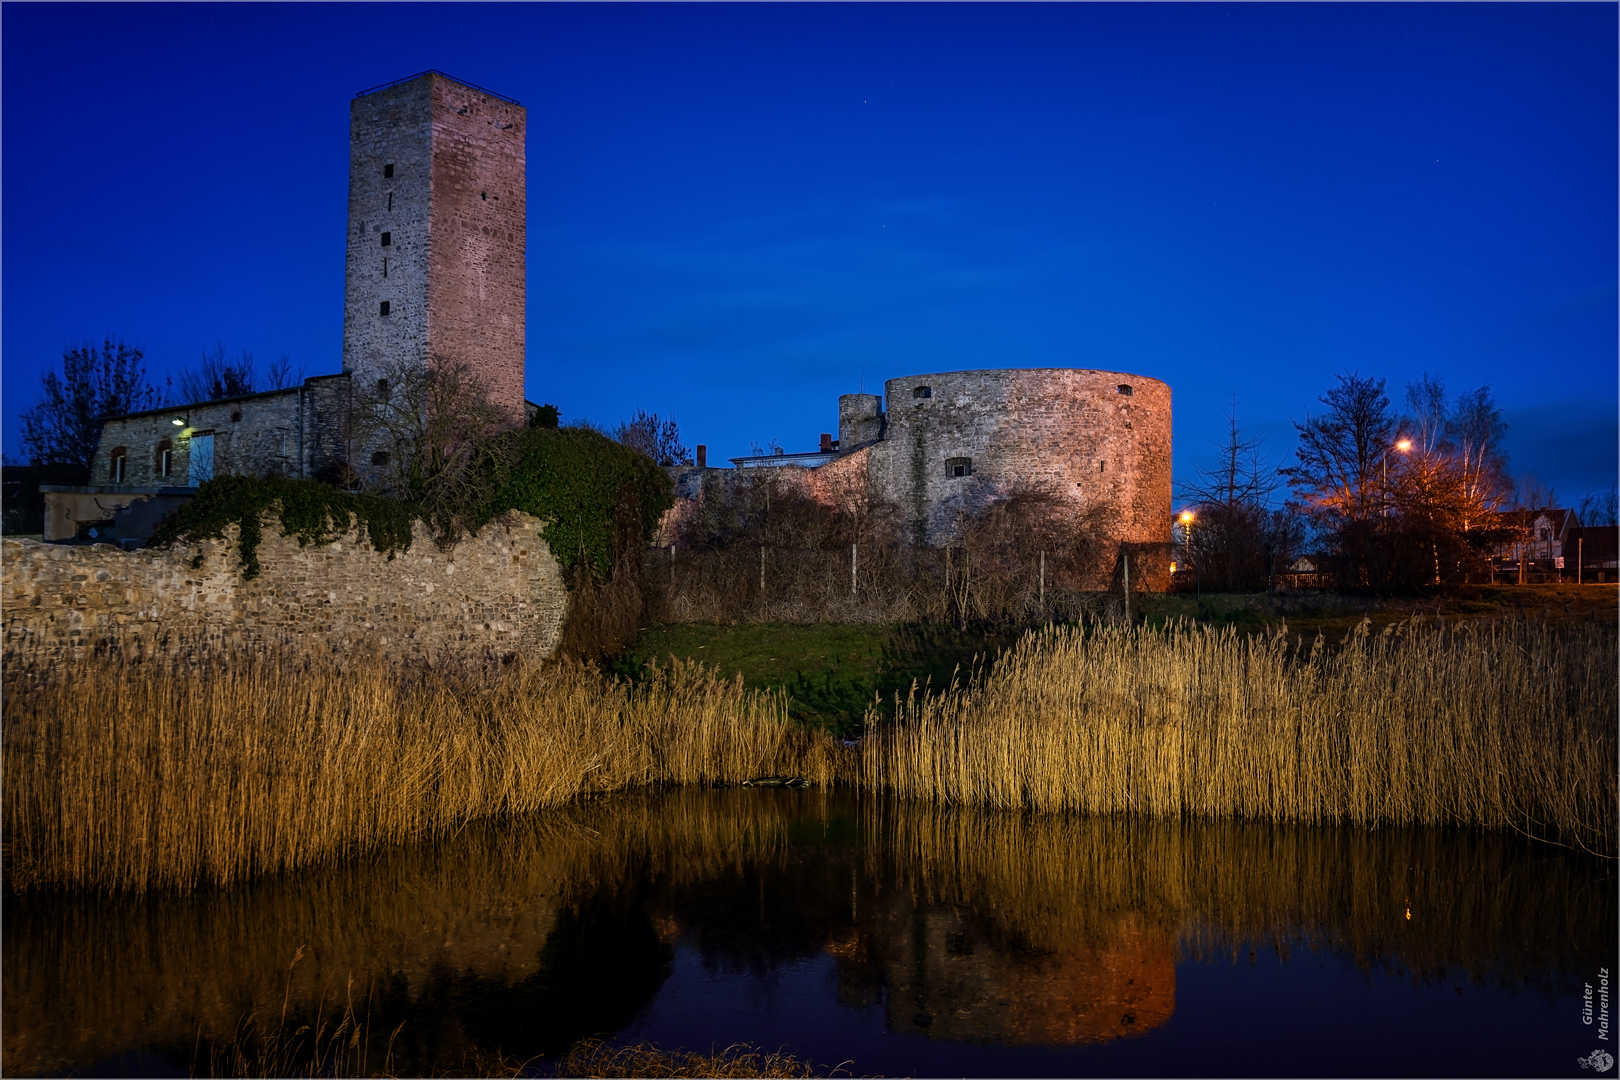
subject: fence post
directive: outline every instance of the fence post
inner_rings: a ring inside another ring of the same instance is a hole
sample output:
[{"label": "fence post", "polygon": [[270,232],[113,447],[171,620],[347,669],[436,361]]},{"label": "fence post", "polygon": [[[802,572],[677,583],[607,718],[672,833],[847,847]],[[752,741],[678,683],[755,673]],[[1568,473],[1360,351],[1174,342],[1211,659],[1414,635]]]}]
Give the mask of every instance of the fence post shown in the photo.
[{"label": "fence post", "polygon": [[1131,621],[1129,598],[1129,556],[1128,552],[1124,555],[1123,564],[1123,576],[1124,610],[1125,621],[1128,627]]},{"label": "fence post", "polygon": [[1045,619],[1044,590],[1045,566],[1044,549],[1039,552],[1039,605],[1042,618]]},{"label": "fence post", "polygon": [[1577,584],[1583,584],[1584,552],[1583,553],[1584,537],[1579,537],[1577,547],[1578,552],[1577,561]]},{"label": "fence post", "polygon": [[851,548],[851,596],[852,600],[856,597],[857,591],[857,561],[858,557],[857,544],[852,543]]},{"label": "fence post", "polygon": [[763,605],[765,598],[766,560],[766,548],[762,544],[761,551],[760,578],[760,596]]}]

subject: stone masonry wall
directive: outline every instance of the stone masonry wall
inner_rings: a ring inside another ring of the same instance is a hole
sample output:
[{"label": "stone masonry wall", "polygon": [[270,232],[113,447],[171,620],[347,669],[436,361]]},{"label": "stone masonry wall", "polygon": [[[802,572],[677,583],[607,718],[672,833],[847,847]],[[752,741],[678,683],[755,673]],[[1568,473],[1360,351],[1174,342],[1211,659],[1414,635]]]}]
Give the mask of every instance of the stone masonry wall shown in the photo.
[{"label": "stone masonry wall", "polygon": [[343,369],[371,384],[388,365],[419,367],[435,357],[464,362],[488,385],[492,399],[518,423],[523,422],[526,278],[526,109],[431,72],[411,81],[356,98],[351,105],[351,153]]},{"label": "stone masonry wall", "polygon": [[504,409],[515,424],[524,421],[526,302],[526,110],[521,106],[432,75],[432,198],[428,285],[428,352],[472,365],[489,388],[491,400]]},{"label": "stone masonry wall", "polygon": [[[1167,544],[1171,527],[1171,390],[1164,382],[1137,375],[1081,369],[1008,369],[916,375],[887,381],[886,434],[870,451],[874,494],[902,505],[924,539],[937,544],[949,535],[958,510],[972,512],[980,502],[1021,485],[1060,495],[1080,512],[1103,509],[1110,542],[1150,545]],[[952,464],[966,460],[966,475],[956,475]]]},{"label": "stone masonry wall", "polygon": [[111,646],[130,651],[176,651],[200,642],[242,644],[286,642],[341,653],[374,648],[389,659],[441,661],[521,654],[544,659],[556,651],[568,602],[561,569],[541,536],[541,521],[515,513],[442,553],[419,526],[411,547],[391,560],[367,546],[352,532],[330,545],[301,547],[272,520],[266,522],[260,547],[261,575],[244,582],[234,541],[205,542],[203,565],[190,568],[196,547],[126,552],[109,545],[74,547],[5,539],[0,564],[0,609],[6,655],[51,660],[73,657],[82,648]]}]

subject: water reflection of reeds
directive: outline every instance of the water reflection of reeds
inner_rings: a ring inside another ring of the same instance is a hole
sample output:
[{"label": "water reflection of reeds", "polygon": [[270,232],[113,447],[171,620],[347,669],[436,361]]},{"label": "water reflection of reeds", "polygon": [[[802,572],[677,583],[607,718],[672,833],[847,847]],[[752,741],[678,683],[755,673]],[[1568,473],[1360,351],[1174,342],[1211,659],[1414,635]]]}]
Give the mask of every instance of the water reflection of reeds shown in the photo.
[{"label": "water reflection of reeds", "polygon": [[[115,901],[38,893],[10,897],[5,917],[4,1070],[44,1073],[154,1044],[183,1059],[196,1047],[231,1044],[248,1014],[274,1018],[284,1002],[297,1025],[341,1014],[351,1000],[376,1053],[401,1021],[393,1068],[411,1073],[478,1054],[561,1053],[572,1041],[625,1023],[663,980],[669,941],[684,936],[706,949],[773,955],[755,936],[792,932],[791,949],[815,948],[837,959],[847,994],[889,985],[890,1020],[934,1037],[1070,1043],[1117,1037],[1160,1023],[1174,1008],[1173,964],[1179,959],[1226,960],[1257,944],[1327,950],[1426,980],[1453,976],[1551,989],[1577,979],[1594,957],[1614,954],[1614,882],[1599,860],[1507,835],[1454,830],[1293,827],[999,812],[813,792],[700,791],[628,792],[306,873],[220,890]],[[526,1016],[599,992],[605,999],[552,1030],[506,1031],[487,1018],[520,1011]],[[581,989],[590,967],[606,968],[600,988]]]}]

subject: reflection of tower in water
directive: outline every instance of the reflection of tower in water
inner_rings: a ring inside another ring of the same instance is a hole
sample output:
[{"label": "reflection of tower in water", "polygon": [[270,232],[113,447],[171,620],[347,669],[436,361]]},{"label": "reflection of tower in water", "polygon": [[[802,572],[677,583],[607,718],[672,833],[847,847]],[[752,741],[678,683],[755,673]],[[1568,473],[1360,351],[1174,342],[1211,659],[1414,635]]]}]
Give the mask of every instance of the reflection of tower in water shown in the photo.
[{"label": "reflection of tower in water", "polygon": [[922,905],[909,896],[889,894],[853,933],[829,939],[825,950],[839,961],[842,1001],[854,1005],[875,1004],[879,985],[888,987],[884,1000],[887,1026],[893,1031],[922,1034],[935,1039],[1021,1045],[1069,1045],[1102,1042],[1151,1030],[1169,1019],[1175,1008],[1175,949],[1172,941],[1146,931],[1141,917],[1128,912],[1099,937],[1052,951],[1029,948],[988,917],[957,905]]}]

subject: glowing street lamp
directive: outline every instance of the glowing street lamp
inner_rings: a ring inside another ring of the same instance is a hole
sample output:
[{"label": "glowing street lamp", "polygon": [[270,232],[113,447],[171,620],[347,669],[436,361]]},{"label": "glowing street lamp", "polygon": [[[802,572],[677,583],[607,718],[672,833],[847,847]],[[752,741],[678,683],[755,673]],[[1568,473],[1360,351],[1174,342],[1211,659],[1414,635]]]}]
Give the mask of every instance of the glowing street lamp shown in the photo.
[{"label": "glowing street lamp", "polygon": [[1195,573],[1195,584],[1198,594],[1201,595],[1201,576],[1199,564],[1193,554],[1191,547],[1191,532],[1195,517],[1194,513],[1189,509],[1182,512],[1179,516],[1179,520],[1184,529],[1184,543],[1187,548],[1189,560],[1194,563]]}]

